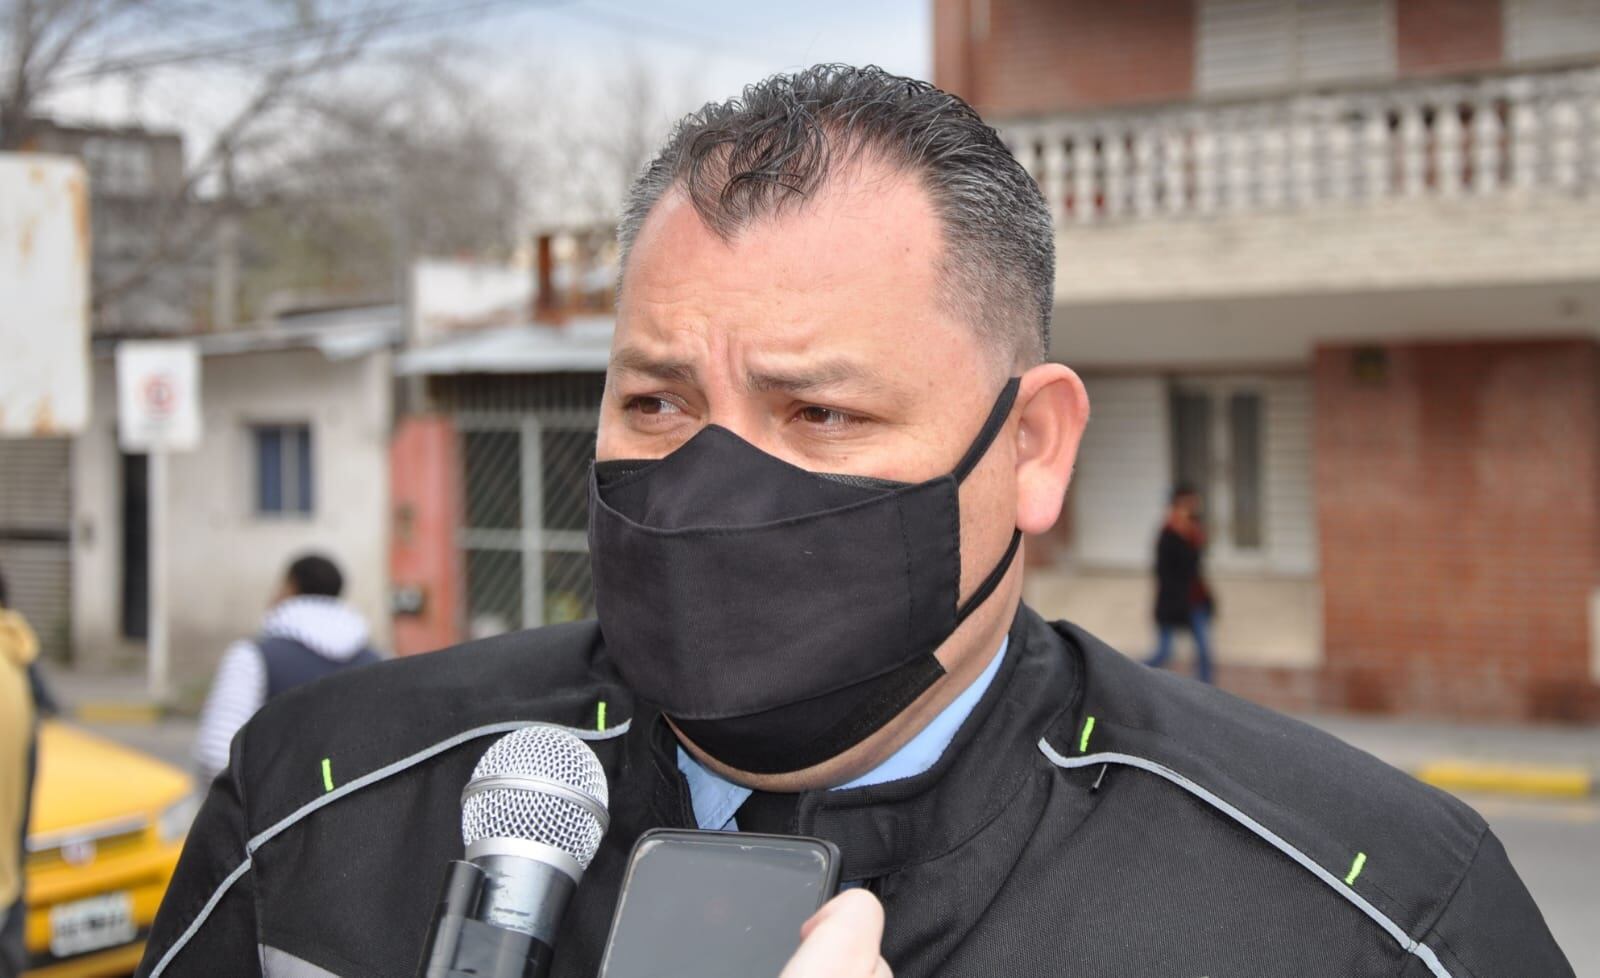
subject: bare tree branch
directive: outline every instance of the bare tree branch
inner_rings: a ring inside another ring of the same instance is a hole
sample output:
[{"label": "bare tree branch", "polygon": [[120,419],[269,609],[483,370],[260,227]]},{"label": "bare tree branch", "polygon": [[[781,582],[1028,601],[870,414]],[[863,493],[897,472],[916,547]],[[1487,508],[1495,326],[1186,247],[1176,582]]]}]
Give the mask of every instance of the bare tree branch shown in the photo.
[{"label": "bare tree branch", "polygon": [[[108,22],[132,10],[146,5],[147,0],[113,0],[107,3],[100,3],[95,0],[81,0],[77,4],[65,3],[59,5],[63,10],[76,5],[81,9],[75,20],[60,31],[52,46],[40,55],[35,64],[33,90],[36,97],[46,93],[51,82],[62,65],[80,43],[97,30],[106,27]],[[38,33],[42,39],[51,31],[43,30]]]},{"label": "bare tree branch", "polygon": [[[247,132],[290,95],[296,85],[344,66],[360,56],[379,28],[370,24],[361,26],[350,39],[335,35],[326,36],[319,51],[307,60],[283,63],[270,70],[257,84],[252,95],[237,109],[188,168],[178,189],[165,202],[155,221],[156,233],[143,259],[114,281],[96,284],[91,304],[96,313],[146,282],[163,263],[189,258],[200,244],[208,240],[223,211],[218,207],[193,207],[196,188],[211,176],[220,161],[233,153]],[[189,247],[181,249],[175,246],[181,241]]]}]

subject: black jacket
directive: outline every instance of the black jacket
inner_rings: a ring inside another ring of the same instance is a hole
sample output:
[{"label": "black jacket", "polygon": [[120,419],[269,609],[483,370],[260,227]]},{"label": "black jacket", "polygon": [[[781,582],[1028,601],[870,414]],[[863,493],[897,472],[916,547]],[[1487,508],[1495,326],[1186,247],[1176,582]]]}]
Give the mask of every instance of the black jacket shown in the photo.
[{"label": "black jacket", "polygon": [[[1471,808],[1313,729],[1188,680],[1145,669],[1068,624],[1051,625],[1022,609],[1000,674],[933,770],[901,782],[801,796],[794,830],[834,840],[843,849],[843,878],[868,881],[887,908],[884,954],[899,976],[1069,975],[1099,978],[1352,978],[1536,978],[1573,975],[1498,842]],[[413,974],[445,861],[461,856],[458,795],[478,757],[498,733],[532,720],[566,725],[590,739],[609,775],[613,823],[562,924],[553,974],[593,977],[627,855],[636,837],[649,826],[693,826],[691,805],[665,724],[618,683],[594,623],[572,623],[346,673],[275,699],[243,731],[194,828],[138,975],[388,978]]]},{"label": "black jacket", "polygon": [[[1201,575],[1201,552],[1192,542],[1169,526],[1164,526],[1157,540],[1155,568],[1157,587],[1154,616],[1158,624],[1170,627],[1190,628],[1192,612],[1199,606],[1211,610],[1212,600]],[[1199,601],[1195,600],[1197,590],[1205,596]]]}]

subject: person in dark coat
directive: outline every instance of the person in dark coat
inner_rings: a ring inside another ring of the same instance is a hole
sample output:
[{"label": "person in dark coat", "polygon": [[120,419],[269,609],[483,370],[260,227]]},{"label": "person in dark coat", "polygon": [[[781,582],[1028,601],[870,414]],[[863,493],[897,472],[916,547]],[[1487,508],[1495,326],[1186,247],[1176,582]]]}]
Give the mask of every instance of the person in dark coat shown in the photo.
[{"label": "person in dark coat", "polygon": [[1154,615],[1158,630],[1157,650],[1147,663],[1153,667],[1163,667],[1172,656],[1175,632],[1187,629],[1193,637],[1196,650],[1196,676],[1203,682],[1212,683],[1212,657],[1209,638],[1210,624],[1215,612],[1215,602],[1200,570],[1206,534],[1200,519],[1201,503],[1199,494],[1192,486],[1180,485],[1174,489],[1165,522],[1159,535],[1156,548],[1156,568],[1157,587]]}]

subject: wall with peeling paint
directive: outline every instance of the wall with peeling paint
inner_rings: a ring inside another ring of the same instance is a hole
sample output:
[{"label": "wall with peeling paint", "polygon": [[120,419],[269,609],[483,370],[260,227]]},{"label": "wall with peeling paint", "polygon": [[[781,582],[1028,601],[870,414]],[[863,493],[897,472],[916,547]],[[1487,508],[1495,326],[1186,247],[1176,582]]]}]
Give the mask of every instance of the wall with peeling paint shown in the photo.
[{"label": "wall with peeling paint", "polygon": [[89,289],[88,206],[84,168],[78,161],[65,157],[40,154],[0,153],[0,437],[41,437],[69,435],[81,430],[88,412],[87,383]]}]

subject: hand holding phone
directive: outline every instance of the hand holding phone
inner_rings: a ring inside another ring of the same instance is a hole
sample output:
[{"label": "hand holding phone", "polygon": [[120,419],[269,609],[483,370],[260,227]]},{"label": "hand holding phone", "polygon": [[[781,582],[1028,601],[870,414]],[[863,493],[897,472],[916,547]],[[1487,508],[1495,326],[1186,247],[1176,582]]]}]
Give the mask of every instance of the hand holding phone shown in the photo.
[{"label": "hand holding phone", "polygon": [[802,930],[802,944],[781,973],[780,978],[892,978],[892,973],[880,951],[884,919],[881,905],[873,895],[862,889],[852,889],[833,898],[806,923]]},{"label": "hand holding phone", "polygon": [[[838,887],[838,849],[824,840],[759,834],[657,829],[641,835],[631,854],[600,972],[602,978],[777,978],[801,944],[802,928]],[[828,928],[820,940],[830,945],[835,928]]]}]

